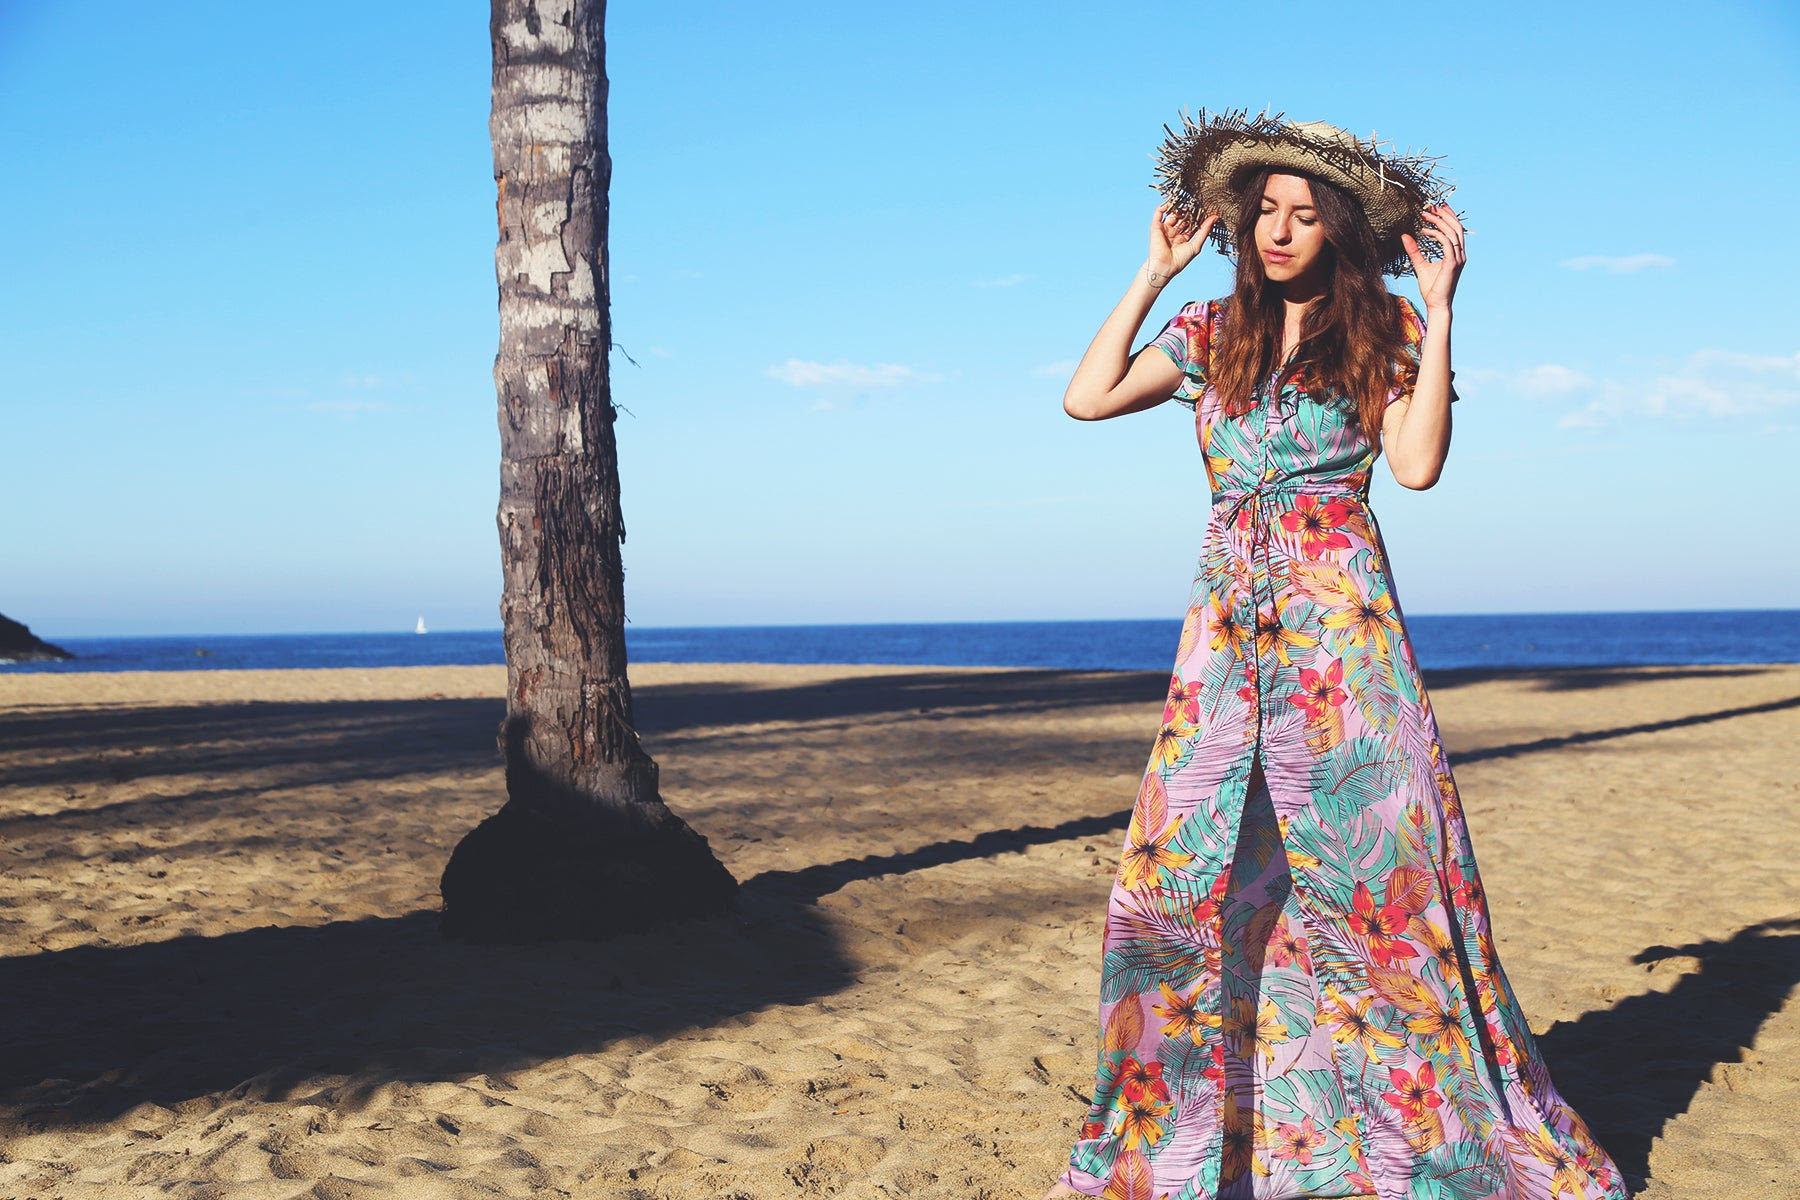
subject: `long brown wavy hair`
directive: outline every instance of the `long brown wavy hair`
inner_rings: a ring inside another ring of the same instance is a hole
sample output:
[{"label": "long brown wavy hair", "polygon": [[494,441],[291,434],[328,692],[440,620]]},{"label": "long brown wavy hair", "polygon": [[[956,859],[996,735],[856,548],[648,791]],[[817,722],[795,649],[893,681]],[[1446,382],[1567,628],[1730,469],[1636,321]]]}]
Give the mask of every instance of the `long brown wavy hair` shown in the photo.
[{"label": "long brown wavy hair", "polygon": [[[1301,377],[1309,391],[1341,391],[1354,402],[1363,434],[1379,449],[1382,418],[1390,389],[1398,383],[1404,395],[1416,381],[1416,366],[1406,352],[1399,301],[1384,286],[1376,237],[1359,203],[1350,194],[1328,182],[1308,175],[1314,206],[1324,228],[1327,245],[1322,256],[1327,279],[1324,295],[1309,308],[1302,329],[1302,340],[1283,374]],[[1273,170],[1263,169],[1248,177],[1239,194],[1231,232],[1238,250],[1234,292],[1212,376],[1227,415],[1240,415],[1252,406],[1257,388],[1274,371],[1283,336],[1284,308],[1279,289],[1268,281],[1256,246],[1255,229],[1267,181]]]}]

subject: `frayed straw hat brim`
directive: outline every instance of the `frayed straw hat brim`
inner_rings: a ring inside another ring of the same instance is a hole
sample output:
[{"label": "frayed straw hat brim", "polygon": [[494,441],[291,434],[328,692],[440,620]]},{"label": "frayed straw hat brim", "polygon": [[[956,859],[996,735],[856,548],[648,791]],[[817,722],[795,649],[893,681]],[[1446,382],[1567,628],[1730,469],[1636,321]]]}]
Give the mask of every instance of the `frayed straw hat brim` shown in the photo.
[{"label": "frayed straw hat brim", "polygon": [[1251,173],[1264,168],[1285,169],[1318,177],[1339,186],[1358,200],[1374,231],[1386,275],[1412,274],[1412,265],[1399,236],[1413,233],[1429,258],[1441,251],[1422,218],[1423,210],[1446,199],[1454,186],[1435,176],[1440,159],[1422,154],[1395,151],[1323,122],[1290,122],[1284,115],[1231,110],[1210,114],[1202,108],[1194,117],[1182,112],[1180,131],[1165,126],[1166,138],[1157,153],[1156,186],[1173,210],[1197,221],[1208,212],[1221,216],[1210,237],[1222,254],[1235,254],[1230,230],[1242,184]]}]

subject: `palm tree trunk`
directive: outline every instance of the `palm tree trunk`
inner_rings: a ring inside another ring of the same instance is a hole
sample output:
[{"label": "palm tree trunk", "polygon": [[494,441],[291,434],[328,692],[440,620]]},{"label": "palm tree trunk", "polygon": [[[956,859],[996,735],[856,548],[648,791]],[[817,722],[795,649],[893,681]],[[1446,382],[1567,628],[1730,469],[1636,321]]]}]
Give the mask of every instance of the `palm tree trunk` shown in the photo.
[{"label": "palm tree trunk", "polygon": [[451,937],[507,941],[602,936],[729,907],[737,886],[704,841],[662,803],[655,764],[638,742],[626,675],[619,483],[608,365],[611,338],[606,266],[608,158],[602,0],[492,0],[493,84],[491,130],[498,197],[497,271],[501,336],[495,370],[502,448],[499,526],[504,574],[502,610],[509,685],[503,738],[508,802],[461,841],[442,875],[443,929]]}]

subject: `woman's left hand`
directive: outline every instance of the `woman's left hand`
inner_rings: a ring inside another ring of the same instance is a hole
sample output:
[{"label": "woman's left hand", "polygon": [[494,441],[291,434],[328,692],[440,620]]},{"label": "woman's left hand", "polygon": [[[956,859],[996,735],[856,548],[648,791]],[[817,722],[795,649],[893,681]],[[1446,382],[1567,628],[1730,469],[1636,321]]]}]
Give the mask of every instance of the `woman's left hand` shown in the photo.
[{"label": "woman's left hand", "polygon": [[1422,216],[1442,250],[1441,257],[1434,262],[1426,258],[1418,241],[1410,234],[1402,234],[1402,243],[1412,262],[1422,298],[1427,311],[1448,309],[1466,259],[1465,241],[1467,233],[1453,210],[1446,204],[1439,204],[1424,210]]}]

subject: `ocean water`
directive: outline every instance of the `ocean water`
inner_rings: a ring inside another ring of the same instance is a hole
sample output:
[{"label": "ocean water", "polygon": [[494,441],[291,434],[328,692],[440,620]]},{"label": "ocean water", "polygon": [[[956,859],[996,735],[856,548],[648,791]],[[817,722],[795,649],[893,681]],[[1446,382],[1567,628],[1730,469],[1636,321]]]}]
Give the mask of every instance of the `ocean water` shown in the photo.
[{"label": "ocean water", "polygon": [[[627,645],[632,661],[821,663],[1169,670],[1181,628],[1178,620],[1137,620],[664,628],[628,628]],[[1800,610],[1408,616],[1407,623],[1420,664],[1427,670],[1462,668],[1509,669],[1663,664],[1667,665],[1800,661]],[[504,662],[499,629],[424,633],[305,634],[53,639],[78,657],[63,663],[0,663],[0,672],[309,668],[488,664]]]}]

